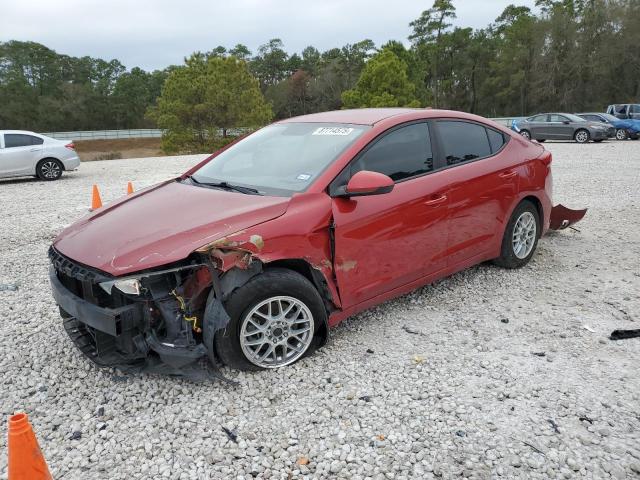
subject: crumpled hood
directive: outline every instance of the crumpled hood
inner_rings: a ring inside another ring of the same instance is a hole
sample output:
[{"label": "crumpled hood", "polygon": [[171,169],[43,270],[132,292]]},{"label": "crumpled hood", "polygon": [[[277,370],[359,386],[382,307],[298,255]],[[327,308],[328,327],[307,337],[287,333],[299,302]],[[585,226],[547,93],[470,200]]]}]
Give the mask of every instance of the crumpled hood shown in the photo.
[{"label": "crumpled hood", "polygon": [[59,252],[73,260],[116,276],[120,276],[182,260],[199,247],[230,234],[280,216],[286,211],[290,198],[252,195],[194,186],[173,181],[160,186],[142,191],[135,195],[100,209],[65,229],[54,241],[54,246]]}]

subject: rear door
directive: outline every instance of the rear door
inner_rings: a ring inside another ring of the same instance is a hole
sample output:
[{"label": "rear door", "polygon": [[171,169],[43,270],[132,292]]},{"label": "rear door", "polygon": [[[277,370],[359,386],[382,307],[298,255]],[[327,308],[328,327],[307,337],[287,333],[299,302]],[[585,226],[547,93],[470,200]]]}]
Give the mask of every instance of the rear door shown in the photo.
[{"label": "rear door", "polygon": [[32,135],[17,133],[5,133],[3,136],[4,146],[0,154],[0,175],[5,176],[30,175],[35,174],[35,166],[41,155],[43,140]]},{"label": "rear door", "polygon": [[544,129],[547,125],[548,115],[546,114],[536,115],[536,116],[532,117],[531,121],[530,126],[531,137],[535,139],[542,139],[547,138],[543,136]]},{"label": "rear door", "polygon": [[448,249],[446,253],[450,267],[483,255],[495,248],[496,242],[501,241],[502,231],[501,226],[516,197],[518,189],[518,177],[524,167],[517,166],[505,151],[505,146],[510,137],[499,131],[471,121],[442,119],[436,122],[439,145],[451,175],[451,182],[448,194],[449,198]]},{"label": "rear door", "polygon": [[628,116],[631,120],[632,119],[640,120],[640,105],[638,104],[631,104],[633,105],[629,105],[629,109]]},{"label": "rear door", "polygon": [[348,182],[349,178],[358,171],[365,170],[383,173],[395,181],[394,189],[388,194],[347,198],[333,197],[335,252],[335,272],[344,308],[355,305],[419,279],[428,274],[444,269],[446,265],[447,227],[446,223],[448,200],[447,193],[449,173],[445,170],[440,170],[434,161],[429,122],[421,121],[395,127],[371,142],[331,184],[330,193]]}]

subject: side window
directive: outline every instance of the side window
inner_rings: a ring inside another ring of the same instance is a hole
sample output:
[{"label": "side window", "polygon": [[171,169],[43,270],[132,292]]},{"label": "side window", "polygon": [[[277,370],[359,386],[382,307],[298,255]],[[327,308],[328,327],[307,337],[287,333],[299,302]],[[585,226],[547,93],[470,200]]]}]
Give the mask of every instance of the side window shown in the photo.
[{"label": "side window", "polygon": [[41,138],[33,136],[30,136],[31,140],[31,145],[40,145],[44,143],[44,140]]},{"label": "side window", "polygon": [[488,128],[486,130],[489,140],[492,153],[495,153],[501,149],[505,142],[503,134],[494,130]]},{"label": "side window", "polygon": [[545,114],[541,115],[538,115],[531,118],[531,121],[534,122],[546,122],[547,120],[547,115]]},{"label": "side window", "polygon": [[[32,143],[32,139],[37,140],[42,140],[30,135],[20,134],[4,134],[5,144],[5,148],[12,148],[16,147],[29,146],[37,143]],[[42,143],[42,141],[39,142]]]},{"label": "side window", "polygon": [[492,154],[488,136],[486,130],[483,126],[473,123],[458,121],[438,121],[438,128],[447,164],[452,165],[467,161],[489,156]]},{"label": "side window", "polygon": [[351,176],[359,171],[366,170],[382,173],[397,181],[433,171],[433,157],[428,125],[424,123],[418,123],[399,128],[384,136],[363,154],[351,167]]},{"label": "side window", "polygon": [[640,105],[636,104],[632,105],[630,105],[630,111],[629,113],[637,114],[640,113]]},{"label": "side window", "polygon": [[563,122],[568,121],[568,118],[564,116],[555,114],[551,114],[550,117],[550,122]]}]

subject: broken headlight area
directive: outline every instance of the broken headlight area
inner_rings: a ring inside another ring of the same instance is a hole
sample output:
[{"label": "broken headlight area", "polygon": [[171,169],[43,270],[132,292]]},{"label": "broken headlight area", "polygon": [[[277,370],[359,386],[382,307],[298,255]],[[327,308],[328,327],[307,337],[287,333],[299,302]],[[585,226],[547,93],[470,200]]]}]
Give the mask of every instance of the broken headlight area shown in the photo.
[{"label": "broken headlight area", "polygon": [[214,367],[213,338],[216,331],[225,327],[230,320],[215,293],[214,283],[218,282],[219,272],[207,264],[194,261],[168,269],[140,273],[122,278],[114,278],[76,263],[61,255],[52,248],[50,252],[51,265],[50,278],[54,297],[59,305],[65,329],[78,348],[97,365],[115,367],[128,371],[143,371],[203,378],[208,362]]}]

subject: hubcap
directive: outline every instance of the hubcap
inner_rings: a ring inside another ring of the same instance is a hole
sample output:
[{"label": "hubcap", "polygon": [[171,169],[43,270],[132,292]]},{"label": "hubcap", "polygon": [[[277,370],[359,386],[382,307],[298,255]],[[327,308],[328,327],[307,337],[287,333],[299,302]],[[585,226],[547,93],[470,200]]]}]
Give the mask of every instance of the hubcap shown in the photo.
[{"label": "hubcap", "polygon": [[619,140],[623,140],[626,138],[626,134],[625,130],[619,129],[616,133],[616,138]]},{"label": "hubcap", "polygon": [[576,134],[576,140],[581,143],[588,141],[588,135],[586,132],[582,131],[581,131]]},{"label": "hubcap", "polygon": [[523,131],[522,133],[521,131],[521,135],[525,138],[530,139],[530,135],[527,131]]},{"label": "hubcap", "polygon": [[285,296],[275,296],[267,299],[258,304],[243,318],[240,336],[240,344],[245,357],[252,363],[263,368],[275,368],[293,363],[303,355],[313,340],[314,328],[314,320],[309,308],[302,302],[296,298]]},{"label": "hubcap", "polygon": [[59,177],[61,175],[61,171],[60,167],[56,162],[48,161],[43,164],[41,168],[42,175],[46,178],[54,179]]},{"label": "hubcap", "polygon": [[517,258],[522,259],[526,258],[531,252],[533,248],[536,236],[536,223],[534,215],[530,212],[523,212],[518,218],[514,226],[512,241],[513,252]]}]

